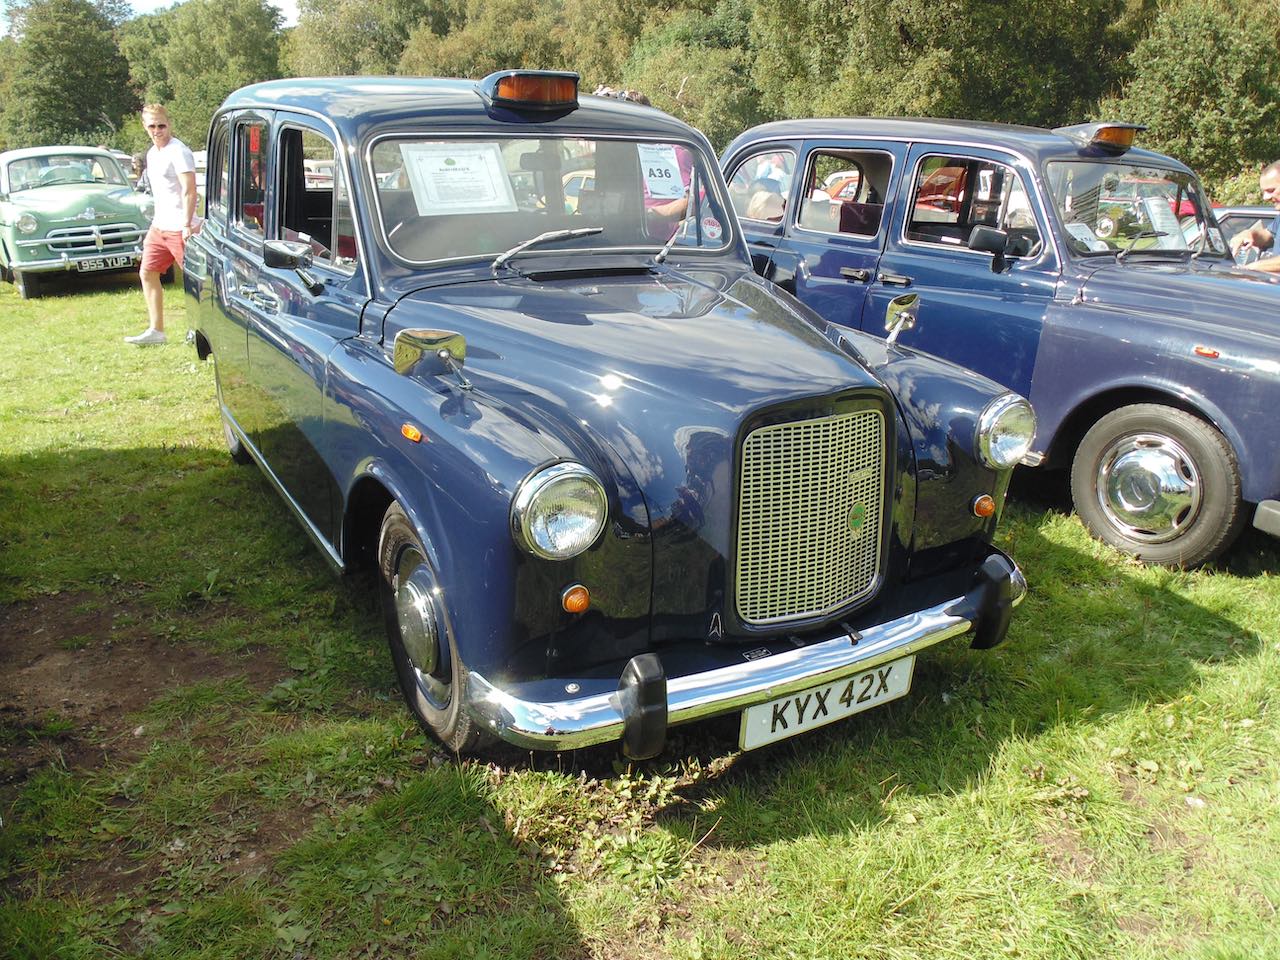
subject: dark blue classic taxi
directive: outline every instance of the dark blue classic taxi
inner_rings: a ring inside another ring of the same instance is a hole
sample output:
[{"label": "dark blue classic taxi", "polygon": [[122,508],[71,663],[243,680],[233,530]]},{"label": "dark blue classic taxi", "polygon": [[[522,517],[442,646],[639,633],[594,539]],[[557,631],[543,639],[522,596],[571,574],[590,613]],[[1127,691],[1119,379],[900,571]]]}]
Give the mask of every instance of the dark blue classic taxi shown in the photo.
[{"label": "dark blue classic taxi", "polygon": [[755,127],[733,142],[722,157],[729,187],[757,268],[830,322],[879,333],[887,303],[915,296],[915,327],[901,329],[898,342],[958,362],[1030,398],[1040,425],[1025,464],[1068,468],[1076,511],[1094,535],[1141,559],[1177,566],[1204,564],[1226,550],[1246,524],[1280,536],[1280,450],[1272,417],[1280,403],[1280,284],[1261,274],[1236,269],[1194,172],[1169,157],[1134,147],[1135,124],[1098,123],[1050,130],[973,122],[860,118],[789,121]]},{"label": "dark blue classic taxi", "polygon": [[[509,72],[474,81],[379,78],[274,81],[238,90],[212,120],[206,226],[187,248],[185,283],[199,356],[215,361],[218,402],[232,457],[259,465],[335,569],[376,571],[398,681],[418,719],[450,749],[465,751],[495,737],[527,748],[564,749],[617,740],[636,759],[660,753],[671,726],[723,714],[741,714],[741,747],[756,748],[906,694],[919,650],[970,631],[978,648],[1000,643],[1026,586],[1018,567],[991,544],[1012,466],[1026,453],[1035,425],[1024,399],[961,368],[825,322],[755,274],[714,155],[702,135],[654,109],[578,94],[576,74]],[[332,181],[306,177],[319,162],[333,170]]]}]

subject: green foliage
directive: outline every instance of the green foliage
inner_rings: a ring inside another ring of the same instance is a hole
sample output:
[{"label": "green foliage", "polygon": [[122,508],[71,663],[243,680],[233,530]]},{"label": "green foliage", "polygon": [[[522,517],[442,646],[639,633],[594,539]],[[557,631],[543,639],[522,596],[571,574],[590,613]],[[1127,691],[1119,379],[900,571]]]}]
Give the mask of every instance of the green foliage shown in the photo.
[{"label": "green foliage", "polygon": [[112,139],[121,116],[130,110],[133,98],[127,87],[127,66],[115,43],[112,20],[88,0],[30,0],[18,14],[10,8],[22,36],[9,65],[10,77],[7,86],[2,138],[8,147],[61,143],[96,143]]},{"label": "green foliage", "polygon": [[1143,135],[1143,144],[1178,158],[1210,180],[1231,177],[1243,167],[1272,161],[1280,155],[1280,86],[1275,77],[1276,37],[1271,19],[1234,15],[1217,3],[1192,0],[1163,7],[1149,34],[1135,47],[1130,57],[1132,77],[1119,96],[1102,101],[1098,115],[1143,123],[1150,129]]},{"label": "green foliage", "polygon": [[291,73],[301,76],[387,74],[394,73],[411,33],[416,27],[438,35],[446,33],[451,25],[463,23],[466,15],[463,0],[302,0],[298,24],[290,34],[284,59]]},{"label": "green foliage", "polygon": [[424,21],[412,30],[399,63],[399,73],[451,77],[481,77],[499,69],[516,68],[560,69],[569,67],[561,40],[560,3],[530,4],[524,0],[468,0],[464,24],[442,35],[435,32],[430,21]]}]

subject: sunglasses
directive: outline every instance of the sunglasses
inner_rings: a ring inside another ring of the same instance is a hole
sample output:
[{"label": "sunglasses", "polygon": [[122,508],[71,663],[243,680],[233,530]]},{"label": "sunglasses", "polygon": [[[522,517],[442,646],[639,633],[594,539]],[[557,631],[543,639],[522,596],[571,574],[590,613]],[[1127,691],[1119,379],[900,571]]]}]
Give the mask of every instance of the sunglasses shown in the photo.
[{"label": "sunglasses", "polygon": [[163,123],[156,124],[147,124],[146,128],[150,130],[157,129],[167,129],[168,125]]}]

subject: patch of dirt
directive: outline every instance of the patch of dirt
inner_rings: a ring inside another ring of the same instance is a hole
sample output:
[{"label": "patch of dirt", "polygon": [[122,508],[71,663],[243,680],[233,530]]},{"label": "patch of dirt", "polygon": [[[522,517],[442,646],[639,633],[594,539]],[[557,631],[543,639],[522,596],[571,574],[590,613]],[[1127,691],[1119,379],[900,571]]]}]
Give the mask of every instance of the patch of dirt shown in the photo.
[{"label": "patch of dirt", "polygon": [[1085,843],[1079,831],[1073,827],[1064,826],[1056,831],[1043,831],[1038,834],[1037,839],[1044,851],[1050,863],[1060,875],[1077,879],[1088,879],[1092,877],[1097,863],[1095,855]]},{"label": "patch of dirt", "polygon": [[[113,751],[130,753],[130,729],[128,717],[171,689],[197,682],[242,677],[252,689],[264,691],[292,673],[269,651],[255,650],[242,657],[222,656],[190,643],[174,644],[152,633],[149,607],[113,602],[87,594],[60,594],[0,608],[0,725],[6,734],[5,761],[0,767],[0,800],[39,767],[57,761],[74,770],[94,767]],[[192,616],[198,622],[210,622],[227,614],[215,608]]]}]

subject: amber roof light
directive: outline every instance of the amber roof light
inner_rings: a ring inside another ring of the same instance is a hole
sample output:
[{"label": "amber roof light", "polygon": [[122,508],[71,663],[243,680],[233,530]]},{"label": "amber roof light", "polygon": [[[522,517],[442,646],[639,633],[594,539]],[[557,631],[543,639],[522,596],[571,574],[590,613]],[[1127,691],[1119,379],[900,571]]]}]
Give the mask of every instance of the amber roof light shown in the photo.
[{"label": "amber roof light", "polygon": [[1084,124],[1055,128],[1054,132],[1064,136],[1085,147],[1098,147],[1113,153],[1123,153],[1133,146],[1136,134],[1147,129],[1144,125],[1118,122]]},{"label": "amber roof light", "polygon": [[561,71],[513,71],[499,71],[489,75],[479,82],[478,87],[483,97],[492,104],[519,110],[562,110],[577,107],[579,74],[573,72]]}]

